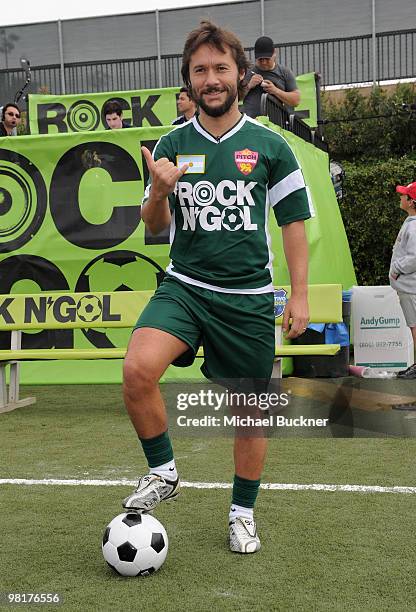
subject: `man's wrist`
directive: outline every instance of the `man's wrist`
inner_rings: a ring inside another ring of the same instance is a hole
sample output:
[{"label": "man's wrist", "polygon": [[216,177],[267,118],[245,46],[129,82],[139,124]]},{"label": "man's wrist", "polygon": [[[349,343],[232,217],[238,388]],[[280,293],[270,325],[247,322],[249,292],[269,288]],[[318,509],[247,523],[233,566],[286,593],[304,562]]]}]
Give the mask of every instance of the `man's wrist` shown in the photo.
[{"label": "man's wrist", "polygon": [[167,195],[162,194],[159,192],[151,188],[150,190],[149,199],[150,200],[155,204],[160,204],[166,201]]},{"label": "man's wrist", "polygon": [[307,286],[303,286],[301,287],[296,287],[291,289],[291,297],[302,299],[306,299],[308,296],[308,290]]},{"label": "man's wrist", "polygon": [[280,95],[282,90],[280,89],[275,85],[274,88],[274,92],[275,98],[276,96],[279,100],[280,99]]}]

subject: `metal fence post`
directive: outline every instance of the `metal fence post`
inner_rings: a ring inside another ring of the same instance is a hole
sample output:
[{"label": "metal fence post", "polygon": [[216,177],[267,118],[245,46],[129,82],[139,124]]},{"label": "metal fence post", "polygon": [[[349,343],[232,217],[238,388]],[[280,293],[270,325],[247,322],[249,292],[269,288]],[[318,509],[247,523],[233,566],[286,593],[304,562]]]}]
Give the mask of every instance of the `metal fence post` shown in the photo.
[{"label": "metal fence post", "polygon": [[163,87],[162,72],[162,62],[161,55],[160,38],[159,15],[159,10],[157,9],[155,10],[156,28],[157,53],[158,69],[158,87],[161,88]]},{"label": "metal fence post", "polygon": [[371,8],[372,10],[372,55],[373,53],[372,64],[373,87],[376,87],[377,83],[377,50],[376,27],[375,4],[376,0],[372,0]]},{"label": "metal fence post", "polygon": [[264,4],[264,0],[260,0],[260,4],[261,20],[261,35],[264,36],[265,32],[265,19]]},{"label": "metal fence post", "polygon": [[316,93],[317,113],[317,124],[316,131],[320,138],[323,136],[322,115],[321,87],[321,77],[320,73],[315,72],[315,89]]},{"label": "metal fence post", "polygon": [[58,33],[59,53],[60,69],[61,93],[64,94],[66,93],[65,72],[64,56],[63,51],[63,43],[62,28],[62,24],[61,20],[57,20]]}]

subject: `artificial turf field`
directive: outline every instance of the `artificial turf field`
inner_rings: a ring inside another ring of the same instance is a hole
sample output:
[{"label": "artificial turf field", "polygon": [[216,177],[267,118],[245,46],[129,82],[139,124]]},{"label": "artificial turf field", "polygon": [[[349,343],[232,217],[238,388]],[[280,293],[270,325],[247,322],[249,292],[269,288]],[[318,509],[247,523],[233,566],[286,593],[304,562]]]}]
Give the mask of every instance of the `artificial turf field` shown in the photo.
[{"label": "artificial turf field", "polygon": [[[120,500],[131,491],[131,486],[76,486],[0,484],[0,592],[60,592],[64,610],[141,610],[146,611],[277,610],[373,610],[416,611],[415,494],[301,490],[262,490],[255,511],[263,548],[255,555],[241,556],[228,552],[227,518],[231,490],[184,488],[178,501],[160,506],[154,514],[166,527],[169,537],[169,556],[159,572],[146,578],[123,578],[113,574],[102,558],[100,544],[105,525],[121,511]],[[25,479],[133,480],[147,469],[122,404],[119,385],[24,388],[24,394],[34,393],[37,404],[0,415],[0,479]],[[271,439],[263,482],[308,484],[315,483],[393,486],[416,486],[415,438],[362,438]],[[233,473],[230,438],[181,436],[174,434],[175,455],[182,479],[189,482],[230,483]],[[32,610],[54,606],[21,606]]]}]

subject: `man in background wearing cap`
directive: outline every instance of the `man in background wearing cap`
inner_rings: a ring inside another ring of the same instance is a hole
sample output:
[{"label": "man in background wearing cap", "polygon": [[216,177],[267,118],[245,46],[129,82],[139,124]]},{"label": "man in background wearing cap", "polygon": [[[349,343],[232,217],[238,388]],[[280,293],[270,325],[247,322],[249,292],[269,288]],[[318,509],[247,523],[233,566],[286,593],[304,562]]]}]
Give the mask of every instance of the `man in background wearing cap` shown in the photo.
[{"label": "man in background wearing cap", "polygon": [[[389,274],[390,284],[397,292],[406,322],[412,333],[414,347],[416,351],[416,181],[406,186],[397,186],[396,190],[400,195],[400,208],[406,212],[408,216],[401,228],[394,244]],[[398,372],[397,377],[407,379],[416,379],[416,363],[405,370]]]},{"label": "man in background wearing cap", "polygon": [[260,115],[261,97],[263,93],[268,93],[278,98],[291,112],[300,102],[300,93],[297,88],[295,76],[288,68],[276,62],[276,57],[277,53],[272,39],[266,36],[262,36],[256,40],[254,49],[255,53],[255,66],[252,70],[248,71],[246,79],[247,85],[247,93],[244,99],[244,110],[247,115],[251,117],[256,117]]}]

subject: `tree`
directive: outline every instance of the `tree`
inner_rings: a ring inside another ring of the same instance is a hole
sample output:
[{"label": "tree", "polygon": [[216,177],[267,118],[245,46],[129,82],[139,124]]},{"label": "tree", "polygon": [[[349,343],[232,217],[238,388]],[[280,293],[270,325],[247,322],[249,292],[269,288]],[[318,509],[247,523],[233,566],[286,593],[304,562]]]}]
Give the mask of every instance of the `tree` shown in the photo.
[{"label": "tree", "polygon": [[410,84],[399,84],[392,94],[379,87],[375,88],[367,98],[357,89],[351,89],[347,91],[344,99],[340,102],[332,102],[327,93],[323,95],[323,117],[330,122],[324,126],[324,134],[329,147],[331,158],[341,161],[345,160],[354,161],[365,159],[373,159],[380,160],[409,154],[416,149],[416,113],[403,109],[403,104],[408,105],[414,103],[416,99],[416,94],[414,86]]}]

